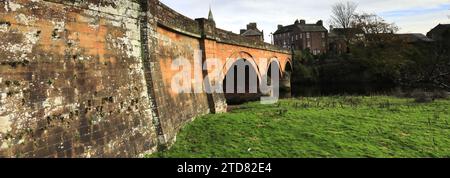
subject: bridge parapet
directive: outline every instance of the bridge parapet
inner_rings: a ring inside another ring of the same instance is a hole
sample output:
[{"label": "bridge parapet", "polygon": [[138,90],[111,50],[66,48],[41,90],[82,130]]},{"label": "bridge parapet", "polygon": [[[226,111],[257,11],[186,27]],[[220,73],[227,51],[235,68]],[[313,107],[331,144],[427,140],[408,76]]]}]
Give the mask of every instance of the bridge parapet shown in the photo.
[{"label": "bridge parapet", "polygon": [[245,37],[235,33],[221,29],[216,27],[215,23],[208,20],[204,18],[199,18],[194,20],[187,17],[173,10],[169,7],[158,1],[156,15],[158,24],[175,31],[196,37],[202,37],[211,40],[215,40],[222,43],[226,43],[230,44],[243,46],[260,49],[278,52],[283,53],[290,54],[290,51],[285,50],[276,46],[263,42]]}]

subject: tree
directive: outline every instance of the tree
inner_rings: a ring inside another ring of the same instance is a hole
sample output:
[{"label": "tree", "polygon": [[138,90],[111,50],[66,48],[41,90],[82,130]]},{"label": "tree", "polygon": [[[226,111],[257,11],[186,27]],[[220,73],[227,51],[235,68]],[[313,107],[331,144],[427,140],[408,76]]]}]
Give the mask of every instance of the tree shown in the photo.
[{"label": "tree", "polygon": [[346,3],[340,2],[333,5],[332,8],[331,24],[339,28],[345,28],[343,29],[349,28],[351,24],[353,19],[353,15],[354,15],[358,5],[356,3],[347,1]]},{"label": "tree", "polygon": [[355,38],[355,42],[351,44],[349,48],[352,48],[352,52],[347,59],[354,65],[360,66],[361,68],[365,69],[365,75],[367,75],[370,80],[380,82],[394,82],[400,75],[401,69],[408,64],[408,60],[403,53],[408,44],[396,35],[394,33],[398,31],[398,27],[393,23],[389,23],[375,14],[361,13],[363,14],[354,14],[352,23],[351,24],[351,28],[362,30],[365,35],[363,38]]},{"label": "tree", "polygon": [[450,29],[443,34],[443,40],[432,42],[432,43],[417,45],[413,48],[408,49],[408,56],[411,61],[410,65],[403,69],[402,75],[399,79],[402,85],[411,86],[419,86],[423,85],[427,86],[431,86],[434,88],[440,88],[445,90],[450,91]]},{"label": "tree", "polygon": [[366,37],[362,39],[358,39],[359,41],[364,43],[364,45],[368,45],[369,43],[377,45],[382,45],[390,43],[395,43],[399,41],[398,36],[394,34],[400,29],[395,23],[391,23],[387,22],[379,16],[375,14],[362,13],[360,14],[355,14],[353,18],[354,18],[351,25],[352,28],[358,29],[363,31]]},{"label": "tree", "polygon": [[366,34],[375,34],[396,33],[399,29],[397,25],[396,27],[396,24],[387,22],[382,18],[375,14],[362,13],[360,14],[354,14],[353,18],[354,18],[350,25],[354,28],[355,28],[363,30]]}]

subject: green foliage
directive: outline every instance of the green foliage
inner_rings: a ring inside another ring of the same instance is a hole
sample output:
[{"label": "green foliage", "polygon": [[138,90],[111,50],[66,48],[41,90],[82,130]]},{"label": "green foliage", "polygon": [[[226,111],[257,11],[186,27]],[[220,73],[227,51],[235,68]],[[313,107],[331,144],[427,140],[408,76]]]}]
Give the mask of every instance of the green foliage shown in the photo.
[{"label": "green foliage", "polygon": [[414,86],[421,85],[430,86],[434,88],[440,88],[445,90],[450,91],[450,31],[447,31],[443,36],[444,40],[428,44],[422,44],[416,45],[408,50],[407,55],[408,59],[410,60],[407,66],[401,70],[402,75],[399,82],[404,85]]},{"label": "green foliage", "polygon": [[325,58],[325,55],[315,56],[311,53],[309,49],[305,49],[300,51],[301,50],[294,51],[294,63],[293,65],[294,71],[292,74],[292,83],[315,83],[319,82],[319,73],[318,69],[319,69],[316,64],[318,63]]},{"label": "green foliage", "polygon": [[316,83],[318,80],[316,68],[303,65],[304,64],[298,64],[294,65],[294,71],[295,71],[292,75],[292,82],[295,83]]},{"label": "green foliage", "polygon": [[392,42],[388,43],[378,44],[374,44],[364,47],[356,46],[352,47],[352,54],[348,58],[352,64],[360,66],[366,69],[371,76],[372,80],[376,80],[381,81],[386,80],[393,81],[400,77],[400,72],[402,68],[410,62],[410,61],[405,53],[410,49],[409,45],[398,42]]},{"label": "green foliage", "polygon": [[156,153],[147,157],[163,157],[178,158],[182,157],[203,158],[216,157],[220,158],[251,157],[263,158],[272,157],[410,157],[450,157],[450,124],[450,100],[437,100],[431,103],[415,103],[413,99],[402,99],[383,96],[357,97],[339,96],[331,97],[305,98],[283,100],[273,105],[262,105],[258,102],[245,104],[240,108],[224,114],[209,115],[198,118],[181,130],[177,137],[177,141],[170,150]]}]

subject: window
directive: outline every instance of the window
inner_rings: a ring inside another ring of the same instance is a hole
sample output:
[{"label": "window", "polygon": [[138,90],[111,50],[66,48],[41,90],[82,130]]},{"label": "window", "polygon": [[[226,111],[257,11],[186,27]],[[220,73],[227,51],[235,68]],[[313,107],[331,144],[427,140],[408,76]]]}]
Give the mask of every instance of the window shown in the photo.
[{"label": "window", "polygon": [[295,35],[297,41],[298,39],[298,35],[299,34]]},{"label": "window", "polygon": [[322,47],[326,47],[326,43],[324,42],[322,42]]},{"label": "window", "polygon": [[310,48],[311,46],[311,42],[309,41],[307,41],[307,47]]},{"label": "window", "polygon": [[325,32],[322,32],[322,38],[325,38]]},{"label": "window", "polygon": [[306,38],[309,39],[310,37],[310,33],[308,31],[306,34]]}]

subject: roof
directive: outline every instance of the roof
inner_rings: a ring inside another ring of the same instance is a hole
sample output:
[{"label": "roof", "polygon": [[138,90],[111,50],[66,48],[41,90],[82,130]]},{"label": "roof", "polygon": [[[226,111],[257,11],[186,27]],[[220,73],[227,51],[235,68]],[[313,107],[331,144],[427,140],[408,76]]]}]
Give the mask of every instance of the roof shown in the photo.
[{"label": "roof", "polygon": [[329,31],[322,25],[314,24],[294,24],[290,25],[282,27],[275,32],[274,34],[277,34],[289,32],[293,31],[295,29],[299,29],[300,31],[307,32],[325,32]]},{"label": "roof", "polygon": [[419,33],[407,33],[405,34],[397,34],[397,36],[401,39],[406,41],[407,42],[432,42],[433,40],[427,37],[423,34]]},{"label": "roof", "polygon": [[324,27],[322,26],[324,25],[310,24],[298,24],[297,26],[302,30],[300,31],[309,32],[318,32],[329,31]]},{"label": "roof", "polygon": [[364,31],[362,29],[356,28],[334,28],[332,29],[330,34],[339,35],[343,35],[350,34],[354,35],[355,34],[364,34]]},{"label": "roof", "polygon": [[431,33],[436,33],[440,35],[441,34],[445,32],[443,31],[450,30],[450,24],[440,24],[438,25],[427,33],[427,36],[430,37],[431,37]]},{"label": "roof", "polygon": [[244,36],[261,36],[262,34],[263,33],[258,30],[250,29],[248,30],[247,30],[243,33],[241,34]]},{"label": "roof", "polygon": [[285,26],[277,30],[274,34],[278,34],[283,33],[290,32],[294,30],[296,28],[295,25],[287,25],[289,26]]}]

